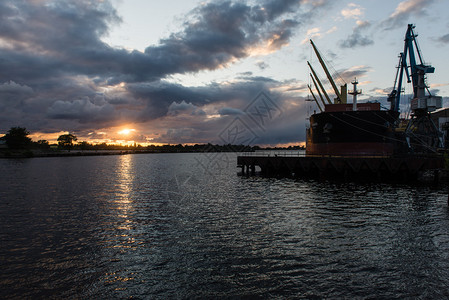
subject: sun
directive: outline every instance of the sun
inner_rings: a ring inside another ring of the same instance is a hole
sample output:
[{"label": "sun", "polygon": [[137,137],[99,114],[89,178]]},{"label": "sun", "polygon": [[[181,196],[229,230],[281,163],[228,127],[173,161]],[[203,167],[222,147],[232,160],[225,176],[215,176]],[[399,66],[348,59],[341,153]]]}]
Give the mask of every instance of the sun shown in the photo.
[{"label": "sun", "polygon": [[128,135],[136,130],[134,129],[123,129],[117,133],[123,135]]}]

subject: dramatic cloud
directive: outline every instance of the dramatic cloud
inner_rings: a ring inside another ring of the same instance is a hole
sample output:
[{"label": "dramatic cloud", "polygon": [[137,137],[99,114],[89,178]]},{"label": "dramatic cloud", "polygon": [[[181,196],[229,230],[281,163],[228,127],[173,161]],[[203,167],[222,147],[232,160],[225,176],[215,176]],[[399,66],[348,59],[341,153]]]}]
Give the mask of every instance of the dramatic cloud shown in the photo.
[{"label": "dramatic cloud", "polygon": [[192,115],[205,115],[206,113],[202,110],[200,109],[196,106],[191,103],[187,103],[183,100],[181,103],[174,102],[168,107],[168,111],[167,115],[172,116],[176,116],[180,114],[187,114],[185,113]]},{"label": "dramatic cloud", "polygon": [[[190,87],[168,82],[171,76],[219,69],[248,57],[264,55],[274,52],[288,45],[297,27],[311,19],[328,1],[285,0],[245,1],[211,1],[202,3],[187,15],[181,29],[160,40],[158,44],[148,46],[144,52],[114,48],[102,41],[112,26],[120,25],[121,19],[111,1],[83,0],[78,1],[58,0],[26,1],[5,0],[0,2],[0,70],[8,70],[0,73],[0,130],[4,132],[12,126],[26,126],[30,131],[51,132],[71,131],[92,140],[106,138],[104,130],[127,124],[142,124],[141,128],[151,125],[155,130],[150,134],[136,133],[127,137],[142,141],[152,139],[174,143],[178,137],[180,142],[191,142],[190,138],[205,141],[214,136],[234,118],[239,115],[261,90],[273,90],[284,87],[286,83],[263,77],[254,77],[250,71],[224,82]],[[266,69],[269,65],[260,59],[257,64],[260,69]],[[108,137],[114,140],[121,139],[119,135]]]},{"label": "dramatic cloud", "polygon": [[161,40],[160,45],[148,47],[144,52],[148,57],[143,65],[148,72],[152,72],[155,76],[162,77],[168,74],[194,72],[201,70],[209,70],[219,68],[236,60],[255,54],[259,54],[263,51],[275,51],[287,44],[292,34],[292,29],[297,26],[298,22],[292,19],[284,19],[297,8],[298,0],[285,0],[283,1],[268,1],[263,5],[250,6],[244,3],[235,3],[230,1],[206,3],[191,12],[190,20],[184,24],[184,30],[173,34],[168,38]]},{"label": "dramatic cloud", "polygon": [[407,0],[399,3],[394,12],[387,19],[382,22],[382,24],[386,29],[390,29],[400,27],[406,24],[407,21],[411,15],[418,16],[422,16],[427,14],[426,9],[434,0]]},{"label": "dramatic cloud", "polygon": [[219,109],[218,113],[223,116],[224,115],[242,115],[245,113],[240,109],[226,107],[224,108]]},{"label": "dramatic cloud", "polygon": [[28,95],[32,93],[32,89],[30,87],[23,85],[18,84],[12,81],[10,81],[3,84],[0,84],[0,92],[3,96],[7,94],[13,95],[20,94],[24,94]]},{"label": "dramatic cloud", "polygon": [[32,88],[27,86],[18,84],[12,81],[0,84],[0,107],[7,108],[5,107],[16,106],[21,105],[26,98],[31,96],[33,92]]},{"label": "dramatic cloud", "polygon": [[78,120],[81,122],[91,122],[95,123],[102,120],[109,120],[114,118],[115,111],[111,104],[105,103],[99,105],[91,102],[91,100],[87,98],[73,101],[63,101],[59,100],[53,103],[49,108],[47,112],[49,118],[58,119],[73,119]]},{"label": "dramatic cloud", "polygon": [[45,1],[38,3],[27,1],[3,1],[0,5],[2,16],[0,27],[0,44],[7,52],[8,61],[3,61],[5,67],[26,63],[29,67],[27,72],[21,69],[8,75],[19,79],[33,78],[42,71],[46,69],[45,75],[57,76],[63,73],[80,73],[114,82],[158,79],[169,74],[191,72],[207,69],[214,69],[251,54],[252,49],[267,45],[273,49],[278,49],[287,43],[292,34],[292,29],[299,23],[287,17],[298,9],[298,0],[267,1],[262,5],[251,6],[243,3],[235,3],[230,1],[206,3],[193,10],[184,25],[184,29],[161,40],[159,45],[148,47],[144,53],[136,51],[131,52],[121,49],[114,49],[103,43],[100,38],[108,33],[109,25],[121,21],[116,12],[108,1],[89,1]]}]

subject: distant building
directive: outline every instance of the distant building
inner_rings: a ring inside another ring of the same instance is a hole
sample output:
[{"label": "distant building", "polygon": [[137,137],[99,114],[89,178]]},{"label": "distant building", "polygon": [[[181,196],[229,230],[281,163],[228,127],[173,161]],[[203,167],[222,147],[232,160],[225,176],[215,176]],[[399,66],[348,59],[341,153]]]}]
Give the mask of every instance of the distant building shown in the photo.
[{"label": "distant building", "polygon": [[443,108],[431,113],[431,117],[435,124],[439,129],[439,130],[443,132],[444,136],[444,146],[445,148],[449,148],[449,108]]}]

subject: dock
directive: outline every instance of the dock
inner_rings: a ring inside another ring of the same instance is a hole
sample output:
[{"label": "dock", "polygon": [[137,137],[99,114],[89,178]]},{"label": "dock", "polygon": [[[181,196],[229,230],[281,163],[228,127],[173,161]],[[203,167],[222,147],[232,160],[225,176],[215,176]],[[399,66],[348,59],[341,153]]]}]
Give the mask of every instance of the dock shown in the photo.
[{"label": "dock", "polygon": [[237,161],[237,165],[241,170],[241,175],[246,176],[251,176],[259,174],[265,177],[293,177],[300,178],[304,177],[325,178],[345,179],[358,178],[364,178],[383,181],[384,180],[409,181],[418,179],[422,174],[431,172],[436,178],[440,177],[438,173],[444,168],[444,159],[440,156],[414,156],[394,157],[374,156],[370,157],[356,156],[294,156],[278,154],[270,155],[258,155],[255,153],[238,156]]}]

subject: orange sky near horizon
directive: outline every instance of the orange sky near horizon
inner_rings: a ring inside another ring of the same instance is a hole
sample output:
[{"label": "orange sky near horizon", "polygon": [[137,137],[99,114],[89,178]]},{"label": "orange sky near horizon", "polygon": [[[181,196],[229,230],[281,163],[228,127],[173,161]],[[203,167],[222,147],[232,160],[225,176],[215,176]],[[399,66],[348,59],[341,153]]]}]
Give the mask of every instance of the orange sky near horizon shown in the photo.
[{"label": "orange sky near horizon", "polygon": [[[85,141],[91,144],[100,144],[105,143],[109,145],[118,145],[131,146],[137,144],[145,147],[152,145],[158,146],[167,145],[171,143],[154,143],[149,141],[147,142],[138,142],[131,138],[129,139],[126,137],[132,137],[132,133],[136,132],[136,129],[123,128],[119,130],[115,130],[115,133],[120,135],[123,139],[114,139],[106,138],[107,134],[108,133],[104,132],[105,138],[101,139],[91,139],[83,137],[77,136],[77,144]],[[35,142],[41,140],[45,140],[52,144],[58,144],[57,140],[59,136],[65,134],[70,133],[66,131],[59,131],[61,132],[49,133],[44,133],[38,132],[30,133],[29,137]],[[305,147],[306,144],[304,140],[296,143],[294,142],[290,143],[268,144],[263,144],[257,145],[264,148],[267,147],[276,147],[285,148],[297,146],[301,146]],[[208,144],[201,142],[191,142],[189,143],[181,143],[183,145]]]}]

